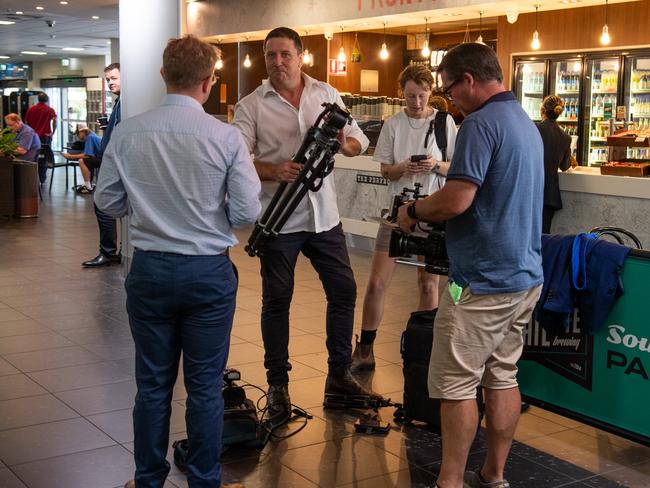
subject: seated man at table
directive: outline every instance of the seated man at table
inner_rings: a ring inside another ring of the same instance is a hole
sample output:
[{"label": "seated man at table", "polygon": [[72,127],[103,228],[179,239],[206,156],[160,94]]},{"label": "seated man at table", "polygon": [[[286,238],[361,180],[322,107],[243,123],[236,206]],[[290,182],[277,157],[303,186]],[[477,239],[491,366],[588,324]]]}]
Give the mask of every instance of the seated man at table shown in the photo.
[{"label": "seated man at table", "polygon": [[4,117],[6,126],[15,134],[14,140],[18,146],[14,152],[15,156],[19,159],[33,162],[37,162],[38,156],[41,146],[40,139],[34,130],[26,124],[22,122],[21,116],[15,113],[10,113]]},{"label": "seated man at table", "polygon": [[98,168],[101,163],[101,159],[96,156],[100,153],[101,143],[101,138],[98,136],[85,125],[79,125],[77,129],[77,135],[80,141],[84,142],[84,148],[82,153],[61,153],[67,159],[78,159],[79,167],[82,173],[84,183],[75,187],[75,191],[82,194],[88,194],[92,193],[94,189],[91,183],[91,170]]}]

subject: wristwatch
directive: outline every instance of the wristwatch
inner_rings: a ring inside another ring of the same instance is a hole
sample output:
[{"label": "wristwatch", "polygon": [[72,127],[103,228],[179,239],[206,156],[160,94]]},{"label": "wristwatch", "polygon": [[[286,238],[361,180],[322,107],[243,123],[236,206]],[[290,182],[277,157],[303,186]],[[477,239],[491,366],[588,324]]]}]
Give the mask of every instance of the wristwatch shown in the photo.
[{"label": "wristwatch", "polygon": [[434,173],[437,173],[440,168],[441,167],[440,162],[436,161],[436,162],[431,171]]},{"label": "wristwatch", "polygon": [[416,201],[414,201],[408,205],[407,210],[407,216],[412,219],[414,220],[418,220],[417,216],[416,215],[416,210],[415,205]]}]

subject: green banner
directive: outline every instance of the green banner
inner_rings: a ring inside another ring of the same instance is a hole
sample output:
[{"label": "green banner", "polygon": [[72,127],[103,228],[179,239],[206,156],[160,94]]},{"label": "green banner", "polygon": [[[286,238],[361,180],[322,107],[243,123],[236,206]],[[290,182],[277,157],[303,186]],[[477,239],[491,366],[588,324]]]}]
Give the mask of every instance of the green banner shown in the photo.
[{"label": "green banner", "polygon": [[556,336],[548,335],[535,323],[531,323],[526,331],[524,352],[520,361],[518,378],[522,394],[579,415],[587,422],[591,419],[625,431],[620,433],[650,444],[650,292],[650,259],[629,256],[622,272],[624,293],[613,308],[601,330],[593,336],[584,334],[580,327],[579,314],[574,313],[570,332]]}]

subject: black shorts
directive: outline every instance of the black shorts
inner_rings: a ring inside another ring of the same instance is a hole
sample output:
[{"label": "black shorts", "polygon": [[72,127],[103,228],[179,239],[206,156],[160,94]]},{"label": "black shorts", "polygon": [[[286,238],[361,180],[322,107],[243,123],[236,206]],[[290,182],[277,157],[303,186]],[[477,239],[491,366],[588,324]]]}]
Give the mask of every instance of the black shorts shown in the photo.
[{"label": "black shorts", "polygon": [[90,156],[85,158],[84,157],[84,162],[87,168],[90,169],[96,169],[100,167],[102,161],[101,158],[98,158],[94,156]]}]

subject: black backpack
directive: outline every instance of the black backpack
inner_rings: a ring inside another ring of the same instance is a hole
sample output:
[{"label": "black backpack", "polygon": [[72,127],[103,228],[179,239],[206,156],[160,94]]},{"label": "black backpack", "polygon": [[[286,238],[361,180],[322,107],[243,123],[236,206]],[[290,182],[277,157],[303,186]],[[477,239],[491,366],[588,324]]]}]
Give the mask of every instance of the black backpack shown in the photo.
[{"label": "black backpack", "polygon": [[447,140],[446,123],[449,112],[442,111],[438,111],[435,116],[434,121],[434,133],[437,146],[441,150],[442,154],[442,161],[447,161]]}]

